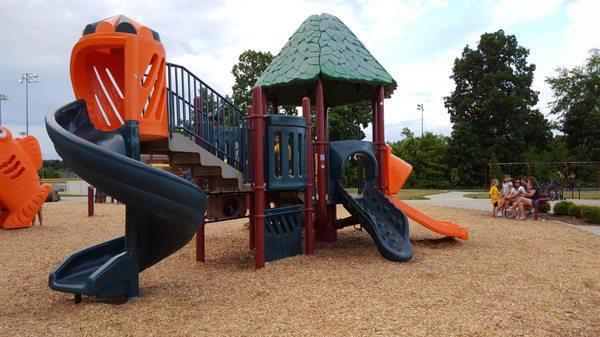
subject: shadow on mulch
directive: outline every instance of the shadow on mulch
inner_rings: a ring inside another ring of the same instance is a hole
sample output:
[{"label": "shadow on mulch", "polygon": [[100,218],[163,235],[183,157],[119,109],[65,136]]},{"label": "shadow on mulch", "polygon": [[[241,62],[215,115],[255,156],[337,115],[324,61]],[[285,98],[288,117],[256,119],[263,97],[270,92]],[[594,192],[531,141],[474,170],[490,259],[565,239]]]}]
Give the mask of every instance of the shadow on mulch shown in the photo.
[{"label": "shadow on mulch", "polygon": [[427,239],[421,239],[411,240],[413,246],[419,247],[423,247],[437,249],[441,249],[456,246],[460,244],[457,239],[452,238],[448,237],[443,238]]}]

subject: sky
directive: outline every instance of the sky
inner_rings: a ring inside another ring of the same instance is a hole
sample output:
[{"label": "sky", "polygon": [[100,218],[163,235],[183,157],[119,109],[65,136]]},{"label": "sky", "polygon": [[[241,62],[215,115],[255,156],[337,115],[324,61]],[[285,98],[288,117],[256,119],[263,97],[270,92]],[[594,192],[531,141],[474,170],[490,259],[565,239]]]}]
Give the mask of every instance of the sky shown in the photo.
[{"label": "sky", "polygon": [[[124,14],[159,32],[167,53],[167,61],[185,66],[222,94],[230,94],[234,80],[231,70],[241,52],[250,49],[278,53],[287,40],[309,15],[323,13],[335,15],[345,23],[398,82],[398,87],[392,97],[385,102],[385,132],[387,142],[401,139],[401,129],[408,126],[416,135],[421,133],[421,116],[416,104],[424,104],[424,130],[449,135],[452,127],[442,99],[453,90],[451,75],[453,63],[466,45],[475,47],[481,34],[502,29],[508,34],[515,35],[520,45],[530,49],[529,61],[537,66],[533,86],[540,94],[537,108],[547,115],[552,94],[544,79],[555,74],[556,67],[573,67],[584,63],[590,49],[600,47],[600,0],[549,0],[447,1],[442,0],[420,1],[355,0],[351,1],[306,0],[296,1],[205,1],[195,0],[168,1],[162,0],[128,1],[2,0],[0,15],[0,93],[9,95],[11,100],[2,103],[2,123],[16,134],[25,130],[25,88],[19,81],[22,73],[29,72],[39,74],[39,82],[29,86],[29,108],[30,133],[39,139],[45,159],[58,158],[45,130],[43,116],[74,100],[69,75],[69,61],[71,49],[78,40],[85,25],[115,15]],[[370,137],[370,127],[365,132]]]}]

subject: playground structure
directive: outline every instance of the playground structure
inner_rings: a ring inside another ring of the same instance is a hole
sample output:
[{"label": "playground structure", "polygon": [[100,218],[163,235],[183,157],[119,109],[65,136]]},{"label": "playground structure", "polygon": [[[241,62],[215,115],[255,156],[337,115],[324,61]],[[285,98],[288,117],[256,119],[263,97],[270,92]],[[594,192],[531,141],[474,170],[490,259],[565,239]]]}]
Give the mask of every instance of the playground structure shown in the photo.
[{"label": "playground structure", "polygon": [[[0,228],[9,229],[26,228],[32,225],[48,195],[52,192],[52,187],[47,184],[41,184],[37,171],[42,168],[42,157],[39,144],[35,137],[29,136],[21,139],[13,137],[11,133],[7,128],[0,126]],[[40,225],[42,220],[40,215]]]},{"label": "playground structure", "polygon": [[[77,302],[83,294],[105,298],[138,296],[139,273],[181,248],[196,235],[196,259],[203,262],[205,245],[204,224],[249,217],[249,247],[255,251],[255,268],[262,268],[266,262],[302,253],[302,230],[304,226],[306,255],[314,254],[314,240],[332,242],[337,240],[337,230],[360,223],[373,239],[380,253],[391,261],[407,261],[413,254],[406,214],[428,228],[445,236],[468,239],[467,230],[453,223],[435,220],[393,197],[403,185],[411,171],[410,165],[392,155],[385,143],[384,126],[384,99],[393,93],[397,84],[349,29],[337,17],[324,14],[310,16],[294,34],[258,80],[252,92],[253,104],[245,113],[181,65],[168,63],[158,33],[124,16],[117,16],[88,25],[73,50],[71,60],[71,79],[77,100],[46,116],[47,131],[59,155],[83,179],[126,205],[125,236],[76,252],[50,273],[49,284],[52,289],[74,294]],[[371,100],[373,120],[373,141],[328,141],[327,112],[329,107]],[[345,162],[354,154],[366,158],[367,181],[361,196],[351,196],[342,186]],[[277,114],[280,105],[302,105],[302,117]],[[168,164],[157,167],[140,162],[142,155],[168,158]],[[338,220],[336,204],[343,204],[352,216]],[[316,110],[316,139],[312,139],[311,112]]]}]

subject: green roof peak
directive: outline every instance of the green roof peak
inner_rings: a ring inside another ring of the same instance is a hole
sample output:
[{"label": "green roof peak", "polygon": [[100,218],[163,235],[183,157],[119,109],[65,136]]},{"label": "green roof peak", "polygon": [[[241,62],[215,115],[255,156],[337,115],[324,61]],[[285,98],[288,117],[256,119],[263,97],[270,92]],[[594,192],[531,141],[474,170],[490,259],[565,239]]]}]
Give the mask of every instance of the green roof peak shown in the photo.
[{"label": "green roof peak", "polygon": [[289,104],[299,105],[301,97],[305,96],[314,97],[314,83],[320,76],[323,80],[326,104],[330,106],[353,103],[369,100],[378,85],[384,85],[386,96],[390,96],[398,84],[342,21],[332,15],[324,13],[320,15],[312,15],[303,22],[296,32],[292,35],[279,53],[258,79],[256,85],[269,89],[269,97],[282,105]]}]

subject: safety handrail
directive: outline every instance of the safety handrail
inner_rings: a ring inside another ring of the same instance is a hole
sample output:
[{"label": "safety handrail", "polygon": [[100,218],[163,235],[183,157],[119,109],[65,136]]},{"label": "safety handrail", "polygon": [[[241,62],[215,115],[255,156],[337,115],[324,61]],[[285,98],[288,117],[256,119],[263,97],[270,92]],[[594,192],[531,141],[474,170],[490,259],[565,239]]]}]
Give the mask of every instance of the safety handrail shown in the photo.
[{"label": "safety handrail", "polygon": [[204,148],[243,173],[245,180],[250,180],[250,172],[247,161],[248,151],[249,124],[246,120],[247,115],[237,107],[227,98],[217,92],[185,67],[171,63],[167,63],[167,101],[169,118],[170,134],[177,132],[181,133],[188,137]]}]

